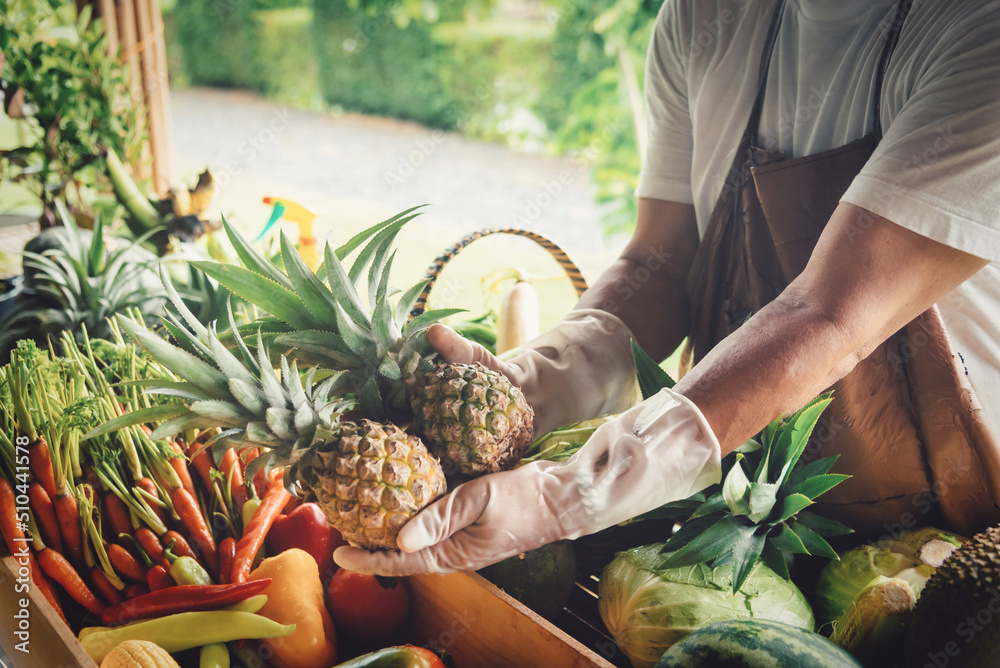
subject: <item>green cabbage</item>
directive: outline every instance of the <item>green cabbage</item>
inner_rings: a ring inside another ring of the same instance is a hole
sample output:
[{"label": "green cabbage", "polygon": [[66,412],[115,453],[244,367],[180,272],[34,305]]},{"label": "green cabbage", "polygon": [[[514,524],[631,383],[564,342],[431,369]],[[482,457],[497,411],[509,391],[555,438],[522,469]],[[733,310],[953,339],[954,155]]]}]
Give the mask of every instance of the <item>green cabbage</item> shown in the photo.
[{"label": "green cabbage", "polygon": [[966,539],[930,526],[902,532],[899,536],[884,539],[873,545],[867,544],[856,547],[840,555],[840,561],[830,561],[820,574],[816,589],[816,615],[822,625],[839,618],[861,592],[881,577],[904,579],[910,584],[917,596],[935,569],[921,561],[919,554],[922,547],[931,540],[937,539],[957,545]]},{"label": "green cabbage", "polygon": [[599,584],[599,608],[602,619],[618,645],[636,668],[653,666],[670,646],[694,630],[715,622],[741,618],[764,618],[811,630],[814,623],[812,612],[800,590],[761,562],[756,566],[738,593],[731,592],[732,564],[709,566],[702,564],[664,570],[661,565],[672,553],[660,554],[663,544],[659,543],[622,552],[604,569]]}]

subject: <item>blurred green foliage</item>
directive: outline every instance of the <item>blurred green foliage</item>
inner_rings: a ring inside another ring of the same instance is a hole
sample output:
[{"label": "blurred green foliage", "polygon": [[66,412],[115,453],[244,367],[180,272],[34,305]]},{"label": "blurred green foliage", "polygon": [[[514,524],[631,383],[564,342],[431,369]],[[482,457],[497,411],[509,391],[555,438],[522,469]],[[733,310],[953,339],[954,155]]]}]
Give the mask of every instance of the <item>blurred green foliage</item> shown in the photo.
[{"label": "blurred green foliage", "polygon": [[455,100],[448,94],[438,74],[438,58],[442,49],[433,41],[430,24],[422,19],[399,20],[393,6],[382,7],[380,3],[368,3],[367,7],[353,9],[343,0],[314,0],[313,32],[323,96],[328,103],[342,106],[350,110],[417,121],[434,127],[451,128],[455,126]]},{"label": "blurred green foliage", "polygon": [[143,107],[129,96],[127,74],[115,56],[109,55],[102,21],[92,20],[90,6],[77,14],[74,3],[63,0],[0,0],[0,52],[4,58],[0,78],[5,113],[23,123],[24,144],[0,152],[0,179],[26,186],[36,197],[54,224],[54,201],[64,201],[71,210],[91,215],[92,198],[84,195],[88,188],[110,190],[103,172],[102,151],[110,147],[134,165],[140,160],[145,130]]},{"label": "blurred green foliage", "polygon": [[599,201],[614,204],[605,224],[609,232],[628,231],[634,223],[636,203],[633,194],[641,165],[636,138],[636,90],[630,99],[623,68],[630,67],[641,87],[644,55],[661,0],[543,0],[543,20],[512,19],[496,10],[503,0],[183,0],[175,4],[167,21],[169,41],[174,34],[183,54],[184,71],[180,78],[197,85],[249,87],[285,102],[312,109],[324,104],[349,110],[411,120],[517,146],[537,148],[546,142],[557,151],[572,154],[593,166]]}]

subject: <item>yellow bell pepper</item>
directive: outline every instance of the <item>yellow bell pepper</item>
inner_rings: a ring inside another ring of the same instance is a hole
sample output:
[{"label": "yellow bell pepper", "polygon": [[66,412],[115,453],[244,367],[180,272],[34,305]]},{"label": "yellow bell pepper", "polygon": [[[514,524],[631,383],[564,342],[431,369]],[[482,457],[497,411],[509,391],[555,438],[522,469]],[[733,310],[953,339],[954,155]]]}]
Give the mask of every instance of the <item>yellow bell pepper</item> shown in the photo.
[{"label": "yellow bell pepper", "polygon": [[305,551],[294,547],[264,560],[250,575],[249,580],[271,578],[271,583],[263,593],[268,600],[257,613],[281,624],[295,624],[295,631],[284,637],[261,640],[274,651],[270,661],[275,668],[315,668],[332,666],[336,659],[336,638],[331,618],[324,603],[324,592],[315,559]]}]

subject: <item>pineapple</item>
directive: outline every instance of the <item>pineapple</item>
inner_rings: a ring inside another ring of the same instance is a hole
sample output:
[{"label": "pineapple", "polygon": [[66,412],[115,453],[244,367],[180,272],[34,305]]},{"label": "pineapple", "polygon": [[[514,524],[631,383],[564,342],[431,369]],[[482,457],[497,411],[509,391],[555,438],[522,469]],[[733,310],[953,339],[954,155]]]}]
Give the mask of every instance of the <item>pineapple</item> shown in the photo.
[{"label": "pineapple", "polygon": [[[434,365],[435,353],[426,342],[425,331],[431,324],[459,311],[455,308],[430,311],[406,320],[427,282],[418,283],[402,294],[394,307],[389,304],[388,278],[394,255],[390,249],[399,230],[417,215],[412,208],[361,233],[334,251],[328,244],[318,278],[307,267],[284,234],[280,236],[283,271],[256,252],[232,226],[225,222],[226,231],[245,267],[195,261],[195,265],[237,295],[271,314],[248,327],[264,327],[277,345],[290,349],[296,358],[317,361],[326,369],[341,371],[332,391],[354,393],[366,418],[412,422],[419,435],[452,472],[466,476],[505,470],[515,465],[532,438],[533,412],[520,390],[502,375],[479,365],[448,364]],[[365,244],[349,270],[342,265],[344,256]],[[367,272],[367,306],[359,295],[358,284]]]},{"label": "pineapple", "polygon": [[247,464],[246,476],[287,466],[284,482],[294,491],[296,486],[314,494],[331,524],[353,545],[371,549],[395,549],[398,532],[405,522],[447,490],[441,465],[419,439],[394,426],[362,420],[356,423],[339,419],[354,403],[332,397],[335,376],[314,384],[317,368],[312,368],[302,380],[296,362],[281,356],[280,379],[272,370],[267,346],[258,334],[256,356],[238,335],[235,353],[223,346],[213,328],[201,326],[165,280],[167,290],[187,324],[170,315],[167,324],[189,350],[182,350],[163,340],[138,323],[119,316],[119,325],[156,360],[183,380],[179,382],[146,381],[147,391],[179,397],[179,403],[135,411],[108,422],[85,437],[89,438],[130,425],[163,420],[152,435],[155,440],[191,429],[221,426],[224,430],[208,442],[218,463],[228,449],[265,448],[265,452]]}]

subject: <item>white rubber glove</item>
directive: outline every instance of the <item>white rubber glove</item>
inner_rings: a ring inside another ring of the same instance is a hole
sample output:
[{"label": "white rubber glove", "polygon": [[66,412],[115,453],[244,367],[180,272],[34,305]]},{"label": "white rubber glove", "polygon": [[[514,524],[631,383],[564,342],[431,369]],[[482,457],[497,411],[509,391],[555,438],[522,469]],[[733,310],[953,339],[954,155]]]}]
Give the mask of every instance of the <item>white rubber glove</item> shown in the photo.
[{"label": "white rubber glove", "polygon": [[516,385],[520,387],[534,411],[534,436],[538,437],[558,427],[603,415],[618,413],[635,405],[640,399],[630,342],[633,337],[628,327],[615,315],[596,309],[572,310],[554,327],[523,346],[516,356],[506,361],[498,360],[481,346],[465,339],[446,327],[435,325],[427,333],[429,342],[447,362],[479,363],[503,373]]},{"label": "white rubber glove", "polygon": [[349,570],[399,577],[417,573],[476,570],[514,555],[560,539],[573,538],[599,531],[675,500],[682,499],[720,480],[720,446],[703,415],[692,402],[666,388],[600,428],[575,455],[564,462],[535,462],[514,470],[481,477],[462,485],[414,517],[402,529],[397,540],[402,552],[373,552],[344,546],[335,552],[336,563]]}]

